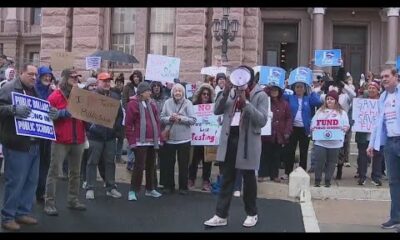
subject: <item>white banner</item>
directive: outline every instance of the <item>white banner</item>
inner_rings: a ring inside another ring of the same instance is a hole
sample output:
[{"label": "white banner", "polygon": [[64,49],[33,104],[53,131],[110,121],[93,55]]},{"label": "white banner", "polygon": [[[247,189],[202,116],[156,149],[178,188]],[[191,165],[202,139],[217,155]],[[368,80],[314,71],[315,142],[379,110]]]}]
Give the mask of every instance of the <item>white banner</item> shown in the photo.
[{"label": "white banner", "polygon": [[170,57],[161,55],[147,54],[147,60],[145,78],[147,80],[174,83],[174,79],[179,79],[180,59],[178,58]]}]

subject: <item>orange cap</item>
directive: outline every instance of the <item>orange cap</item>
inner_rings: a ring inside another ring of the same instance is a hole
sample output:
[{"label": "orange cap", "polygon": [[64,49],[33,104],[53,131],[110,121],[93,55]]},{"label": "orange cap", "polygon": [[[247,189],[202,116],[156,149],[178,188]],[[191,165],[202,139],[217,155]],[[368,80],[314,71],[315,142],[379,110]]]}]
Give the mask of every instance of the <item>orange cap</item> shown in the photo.
[{"label": "orange cap", "polygon": [[103,73],[99,73],[97,77],[98,80],[103,80],[103,81],[107,80],[111,80],[112,79],[109,73],[105,72],[101,72]]}]

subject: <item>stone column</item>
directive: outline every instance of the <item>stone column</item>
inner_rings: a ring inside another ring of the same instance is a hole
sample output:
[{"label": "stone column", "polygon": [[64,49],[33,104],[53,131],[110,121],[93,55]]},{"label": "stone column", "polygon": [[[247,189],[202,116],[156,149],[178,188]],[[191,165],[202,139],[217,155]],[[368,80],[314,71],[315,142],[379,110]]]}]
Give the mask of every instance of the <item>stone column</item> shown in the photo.
[{"label": "stone column", "polygon": [[[319,50],[323,49],[324,33],[324,20],[325,8],[313,8],[312,14],[313,24],[313,46],[312,57],[311,57],[313,60],[314,56],[315,50]],[[320,67],[314,65],[313,67],[313,71],[315,78],[317,75],[321,75],[323,71]]]},{"label": "stone column", "polygon": [[395,66],[396,62],[397,52],[398,29],[399,8],[388,8],[387,11],[388,22],[387,31],[387,59],[386,64],[389,65]]},{"label": "stone column", "polygon": [[4,32],[14,33],[18,32],[18,27],[17,12],[17,8],[6,8],[7,10],[6,18],[4,28]]}]

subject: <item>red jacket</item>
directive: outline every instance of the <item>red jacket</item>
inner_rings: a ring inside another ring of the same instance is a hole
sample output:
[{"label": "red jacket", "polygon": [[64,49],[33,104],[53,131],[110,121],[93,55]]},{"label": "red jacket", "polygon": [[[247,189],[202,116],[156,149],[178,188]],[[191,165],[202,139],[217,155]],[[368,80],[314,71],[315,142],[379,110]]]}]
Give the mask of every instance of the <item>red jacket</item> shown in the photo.
[{"label": "red jacket", "polygon": [[271,136],[262,136],[262,141],[273,143],[283,144],[287,144],[289,139],[285,139],[284,135],[286,134],[290,136],[292,132],[292,120],[291,111],[288,102],[283,99],[280,94],[279,99],[275,101],[271,99],[271,110],[273,114],[271,129]]},{"label": "red jacket", "polygon": [[[84,121],[73,118],[61,118],[54,121],[56,136],[56,143],[63,144],[83,144],[85,141],[85,125]],[[60,110],[66,108],[68,104],[67,100],[63,94],[62,94],[61,90],[57,89],[47,98],[50,103],[50,105]]]},{"label": "red jacket", "polygon": [[[126,109],[125,128],[126,136],[130,147],[136,147],[136,146],[140,139],[140,115],[139,104],[142,104],[139,99],[135,95],[129,102]],[[153,130],[150,113],[146,108],[145,111],[146,127],[146,131],[145,142],[153,142],[154,140]],[[159,135],[161,139],[160,122],[160,118],[158,110],[156,104],[152,101],[150,101],[154,116],[157,126]]]}]

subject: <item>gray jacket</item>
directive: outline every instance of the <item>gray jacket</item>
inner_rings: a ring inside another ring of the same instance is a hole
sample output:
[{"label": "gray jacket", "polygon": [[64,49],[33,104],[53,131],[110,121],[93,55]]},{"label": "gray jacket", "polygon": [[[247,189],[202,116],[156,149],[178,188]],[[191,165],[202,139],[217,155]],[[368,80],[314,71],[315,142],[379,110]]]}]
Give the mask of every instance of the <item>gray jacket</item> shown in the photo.
[{"label": "gray jacket", "polygon": [[[242,110],[242,115],[243,113],[241,124],[239,127],[239,140],[237,148],[236,163],[236,169],[253,170],[258,170],[259,168],[261,152],[261,128],[265,126],[267,122],[268,97],[261,87],[257,84],[250,93],[250,98],[249,102]],[[214,112],[217,115],[223,114],[223,120],[220,138],[220,144],[217,151],[217,161],[224,162],[227,150],[228,140],[231,124],[231,113],[233,109],[235,100],[234,95],[234,89],[231,89],[230,94],[226,96],[223,93],[219,94],[216,100]]]},{"label": "gray jacket", "polygon": [[[192,136],[191,135],[191,125],[194,125],[196,123],[196,119],[194,115],[193,106],[190,100],[184,98],[179,102],[177,104],[173,98],[168,98],[165,102],[160,116],[162,124],[166,125],[166,127],[171,128],[170,132],[170,136],[169,140],[176,141],[191,140]],[[177,113],[181,115],[181,121],[176,123],[171,127],[172,123],[169,120],[173,113]],[[183,104],[180,110],[179,109],[182,103]]]}]

